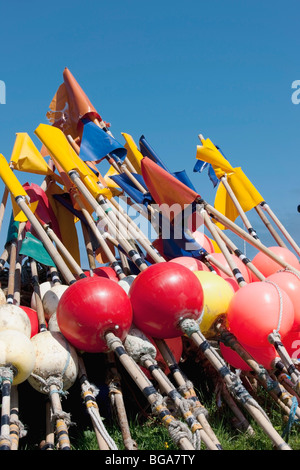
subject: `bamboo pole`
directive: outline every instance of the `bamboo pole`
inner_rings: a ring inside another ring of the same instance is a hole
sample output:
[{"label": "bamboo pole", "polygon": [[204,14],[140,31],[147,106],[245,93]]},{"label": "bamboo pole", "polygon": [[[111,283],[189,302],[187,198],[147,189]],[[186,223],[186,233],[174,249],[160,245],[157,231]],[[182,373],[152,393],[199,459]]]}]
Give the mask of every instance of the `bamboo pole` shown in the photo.
[{"label": "bamboo pole", "polygon": [[[284,441],[274,428],[266,415],[253,398],[248,393],[241,383],[237,378],[237,376],[230,371],[223,360],[211,347],[208,341],[204,337],[200,331],[199,326],[195,321],[186,319],[181,321],[180,325],[183,331],[191,340],[203,353],[221,376],[222,379],[226,384],[231,394],[237,399],[260,426],[278,449],[279,450],[291,450],[290,446]],[[242,395],[244,395],[244,399],[240,400]]]},{"label": "bamboo pole", "polygon": [[196,202],[200,205],[199,206],[196,211],[200,211],[204,206],[204,208],[212,218],[219,222],[220,222],[234,233],[239,236],[246,241],[256,248],[261,251],[281,266],[289,269],[298,274],[300,274],[300,271],[296,269],[288,263],[285,262],[268,248],[260,242],[259,242],[252,237],[245,231],[236,224],[222,214],[204,200],[199,197]]},{"label": "bamboo pole", "polygon": [[116,414],[118,423],[120,428],[125,449],[128,450],[137,450],[137,444],[132,438],[129,425],[125,407],[121,385],[121,377],[117,369],[113,352],[109,351],[107,355],[108,363],[107,383],[109,390],[109,396],[111,403],[112,408]]},{"label": "bamboo pole", "polygon": [[[149,379],[147,379],[133,359],[127,354],[122,344],[121,340],[112,333],[106,333],[105,336],[109,349],[113,351],[136,384],[142,392],[152,407],[154,412],[158,414],[159,417],[166,426],[171,436],[179,446],[181,449],[188,450],[194,450],[194,447],[188,437],[182,435],[184,427],[171,415],[169,411],[163,403],[162,398],[155,389]],[[177,426],[180,426],[180,434],[177,430]]]}]

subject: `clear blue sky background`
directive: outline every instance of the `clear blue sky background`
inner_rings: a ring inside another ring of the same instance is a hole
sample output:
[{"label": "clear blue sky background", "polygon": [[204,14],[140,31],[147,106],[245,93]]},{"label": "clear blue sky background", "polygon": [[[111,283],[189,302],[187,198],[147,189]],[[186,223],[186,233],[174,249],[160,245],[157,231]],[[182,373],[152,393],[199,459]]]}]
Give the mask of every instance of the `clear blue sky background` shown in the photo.
[{"label": "clear blue sky background", "polygon": [[[6,84],[6,105],[0,105],[0,151],[9,161],[16,132],[27,132],[40,149],[40,143],[33,134],[40,122],[47,123],[46,114],[50,102],[62,80],[63,68],[68,67],[83,88],[102,117],[111,123],[114,137],[123,143],[121,132],[131,133],[136,142],[143,133],[172,172],[185,169],[202,196],[212,204],[215,192],[206,174],[193,174],[199,132],[220,146],[233,166],[240,166],[296,240],[299,241],[300,215],[296,210],[300,200],[299,182],[300,106],[292,103],[292,81],[300,79],[299,52],[299,2],[220,0],[153,1],[149,2],[113,0],[109,2],[68,0],[64,1],[38,2],[34,0],[28,2],[19,1],[2,3],[0,36],[1,46],[0,77]],[[18,172],[19,181],[38,182],[42,179]],[[256,230],[260,227],[257,215],[251,212],[249,217]],[[0,252],[6,237],[6,226],[0,233]],[[269,246],[275,243],[261,237]],[[0,195],[4,186],[0,181]]]}]

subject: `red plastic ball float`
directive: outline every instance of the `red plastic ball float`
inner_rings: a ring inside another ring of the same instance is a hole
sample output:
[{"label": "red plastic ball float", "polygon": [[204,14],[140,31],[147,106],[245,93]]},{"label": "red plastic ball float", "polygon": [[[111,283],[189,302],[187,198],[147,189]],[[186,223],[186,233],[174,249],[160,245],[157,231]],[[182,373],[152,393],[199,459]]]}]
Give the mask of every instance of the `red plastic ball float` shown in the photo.
[{"label": "red plastic ball float", "polygon": [[30,321],[31,327],[31,337],[35,336],[38,332],[39,334],[39,324],[37,312],[33,309],[29,307],[20,305],[20,309],[21,308],[24,310],[28,317]]},{"label": "red plastic ball float", "polygon": [[196,231],[192,233],[192,234],[196,241],[209,253],[213,253],[215,252],[213,243],[212,242],[209,238],[209,237],[204,234],[204,233],[200,231]]},{"label": "red plastic ball float", "polygon": [[[243,343],[255,348],[264,347],[270,344],[267,337],[277,328],[280,321],[279,333],[282,339],[289,333],[294,323],[294,308],[292,302],[287,294],[281,288],[279,296],[278,288],[271,284],[266,282],[261,282],[257,283],[251,283],[239,289],[234,295],[229,305],[227,312],[228,329],[235,335],[239,342]],[[282,301],[281,322],[280,320],[280,294]]]},{"label": "red plastic ball float", "polygon": [[[255,256],[252,260],[252,264],[266,277],[284,268],[281,265],[262,252],[261,251],[255,255]],[[296,256],[288,249],[283,247],[277,246],[273,246],[268,248],[279,258],[286,263],[297,269],[300,269],[300,265],[298,260]],[[251,281],[253,282],[258,281],[257,276],[251,272]]]},{"label": "red plastic ball float", "polygon": [[131,286],[129,293],[133,310],[133,323],[145,334],[155,338],[164,339],[176,337],[183,335],[179,323],[180,319],[189,318],[196,320],[200,317],[203,306],[203,291],[202,287],[194,273],[184,266],[174,263],[158,263],[139,273]]},{"label": "red plastic ball float", "polygon": [[[116,273],[112,267],[106,266],[102,266],[104,267],[98,267],[93,270],[94,275],[97,276],[102,277],[113,280],[113,281],[117,282],[120,280],[119,279]],[[90,275],[90,271],[84,271],[84,273],[87,277],[91,277]]]},{"label": "red plastic ball float", "polygon": [[286,292],[290,298],[293,304],[294,308],[294,322],[292,330],[296,331],[300,331],[300,278],[295,274],[291,272],[285,271],[280,271],[282,272],[277,272],[267,277],[266,280],[273,282],[280,288]]},{"label": "red plastic ball float", "polygon": [[56,312],[57,322],[61,332],[74,347],[85,352],[104,352],[108,350],[105,338],[105,334],[111,331],[123,341],[127,334],[132,322],[132,310],[130,301],[124,290],[115,282],[110,279],[103,278],[98,276],[93,276],[78,281],[70,286],[63,294],[59,301]]},{"label": "red plastic ball float", "polygon": [[[236,255],[231,255],[232,258],[237,267],[240,271],[243,276],[244,280],[248,283],[251,282],[250,270],[247,267]],[[213,258],[214,258],[225,267],[230,270],[230,268],[223,253],[213,253]],[[221,270],[216,266],[213,263],[213,261],[210,261],[218,275],[219,275],[224,278],[228,278],[228,275]]]},{"label": "red plastic ball float", "polygon": [[170,262],[176,263],[186,267],[192,271],[209,271],[209,269],[204,263],[197,259],[192,257],[185,256],[181,257],[175,258],[169,261]]},{"label": "red plastic ball float", "polygon": [[[279,356],[274,346],[270,344],[270,345],[264,348],[253,348],[248,345],[241,345],[253,358],[258,364],[262,365],[265,369],[270,370],[272,369],[272,363],[274,359],[279,358]],[[244,371],[251,371],[252,369],[241,357],[236,351],[220,342],[220,351],[225,361],[235,368],[240,369]]]}]

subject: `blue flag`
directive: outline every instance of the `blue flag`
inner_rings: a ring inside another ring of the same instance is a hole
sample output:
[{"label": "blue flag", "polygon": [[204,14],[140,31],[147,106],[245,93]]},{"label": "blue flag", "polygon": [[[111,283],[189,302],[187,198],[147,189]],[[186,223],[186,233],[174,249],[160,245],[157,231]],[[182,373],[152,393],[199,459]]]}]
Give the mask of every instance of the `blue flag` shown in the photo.
[{"label": "blue flag", "polygon": [[133,200],[139,204],[143,204],[146,208],[149,203],[154,202],[152,197],[148,191],[142,176],[138,174],[134,174],[135,179],[144,187],[147,193],[142,193],[135,185],[127,175],[123,173],[124,174],[114,175],[109,177],[118,184],[118,186],[122,188]]},{"label": "blue flag", "polygon": [[144,157],[147,157],[159,165],[164,169],[169,172],[168,168],[165,165],[145,138],[143,134],[139,140],[140,151]]},{"label": "blue flag", "polygon": [[80,158],[84,161],[95,161],[100,160],[108,156],[112,157],[117,162],[124,161],[127,154],[127,151],[123,145],[116,141],[113,137],[91,121],[87,120],[83,120],[84,125],[79,154]]}]

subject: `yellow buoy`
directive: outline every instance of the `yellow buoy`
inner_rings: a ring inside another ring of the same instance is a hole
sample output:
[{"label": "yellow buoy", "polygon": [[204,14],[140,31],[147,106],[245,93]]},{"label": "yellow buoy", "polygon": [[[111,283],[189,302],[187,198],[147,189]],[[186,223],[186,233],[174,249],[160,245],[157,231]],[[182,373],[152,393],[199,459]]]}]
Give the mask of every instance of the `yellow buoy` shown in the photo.
[{"label": "yellow buoy", "polygon": [[199,321],[200,331],[207,337],[216,335],[212,330],[213,325],[218,318],[226,313],[230,302],[234,294],[234,290],[226,280],[214,273],[206,271],[194,271],[194,272],[201,284],[204,295],[204,300],[203,311]]}]

